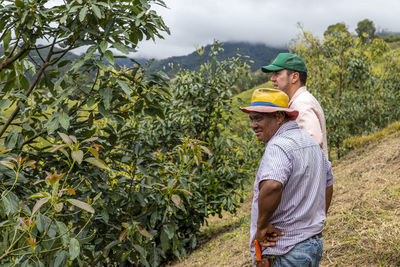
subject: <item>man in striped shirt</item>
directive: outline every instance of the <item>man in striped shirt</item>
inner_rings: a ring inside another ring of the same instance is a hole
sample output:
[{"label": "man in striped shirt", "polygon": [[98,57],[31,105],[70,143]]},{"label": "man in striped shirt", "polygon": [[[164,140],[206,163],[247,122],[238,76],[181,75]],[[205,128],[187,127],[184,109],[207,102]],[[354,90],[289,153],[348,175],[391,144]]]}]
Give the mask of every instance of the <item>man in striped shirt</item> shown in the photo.
[{"label": "man in striped shirt", "polygon": [[263,260],[257,262],[257,266],[269,266],[269,258],[272,262],[272,266],[317,266],[322,256],[322,238],[321,234],[333,192],[333,177],[330,164],[321,148],[311,136],[299,128],[296,122],[298,112],[288,108],[289,97],[280,90],[270,89],[258,89],[253,94],[250,107],[241,108],[242,111],[248,113],[252,123],[252,127],[258,139],[266,144],[265,152],[261,160],[254,184],[254,194],[252,206],[250,236],[250,251],[254,262],[255,256],[254,239],[261,243]]}]

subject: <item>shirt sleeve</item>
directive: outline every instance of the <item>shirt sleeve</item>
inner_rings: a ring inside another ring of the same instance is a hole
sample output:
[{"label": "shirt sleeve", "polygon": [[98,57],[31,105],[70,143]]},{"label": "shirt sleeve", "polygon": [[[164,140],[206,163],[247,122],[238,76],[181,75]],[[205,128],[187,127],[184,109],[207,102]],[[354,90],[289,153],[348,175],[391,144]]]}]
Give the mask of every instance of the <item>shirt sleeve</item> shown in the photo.
[{"label": "shirt sleeve", "polygon": [[267,146],[264,154],[260,168],[260,176],[258,183],[264,180],[274,180],[280,182],[284,186],[285,186],[292,172],[292,162],[287,154],[282,148],[275,144],[271,144],[273,145]]},{"label": "shirt sleeve", "polygon": [[312,107],[307,107],[309,108],[301,109],[299,110],[299,114],[296,120],[300,128],[307,132],[319,145],[322,149],[323,145],[323,133],[321,129],[320,122],[318,118],[316,113],[313,111]]},{"label": "shirt sleeve", "polygon": [[326,177],[327,181],[325,182],[327,182],[326,187],[332,186],[333,184],[333,180],[334,180],[331,164],[331,162],[327,160],[327,159],[324,154],[324,158],[326,169]]}]

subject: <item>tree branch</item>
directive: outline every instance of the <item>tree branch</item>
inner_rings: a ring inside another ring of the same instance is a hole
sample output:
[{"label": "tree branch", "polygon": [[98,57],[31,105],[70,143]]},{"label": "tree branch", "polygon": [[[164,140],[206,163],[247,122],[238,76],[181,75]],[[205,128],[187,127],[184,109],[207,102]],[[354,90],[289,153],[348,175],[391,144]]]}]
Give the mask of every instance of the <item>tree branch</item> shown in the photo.
[{"label": "tree branch", "polygon": [[[34,80],[31,84],[29,89],[25,94],[26,97],[30,97],[29,96],[32,92],[34,88],[40,79],[46,68],[48,67],[49,63],[50,62],[45,62],[42,66]],[[20,110],[20,108],[18,104],[20,102],[25,102],[24,98],[23,100],[22,98],[17,104],[15,109],[7,121],[4,125],[0,132],[0,137],[2,137],[2,136],[15,118]]]},{"label": "tree branch", "polygon": [[37,53],[39,57],[42,61],[44,64],[45,61],[41,55],[37,48],[37,46],[35,46],[35,50]]},{"label": "tree branch", "polygon": [[5,58],[3,62],[0,65],[0,72],[9,65],[13,63],[15,61],[19,59],[25,52],[30,50],[30,47],[27,48],[23,49],[22,49],[15,55],[11,57],[7,58]]}]

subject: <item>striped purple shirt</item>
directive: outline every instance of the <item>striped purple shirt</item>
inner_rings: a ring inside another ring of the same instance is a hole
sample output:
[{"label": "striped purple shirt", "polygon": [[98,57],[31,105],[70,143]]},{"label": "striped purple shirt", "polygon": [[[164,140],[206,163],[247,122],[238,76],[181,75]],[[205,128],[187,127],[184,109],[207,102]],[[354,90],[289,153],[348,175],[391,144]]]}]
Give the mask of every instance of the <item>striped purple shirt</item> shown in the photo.
[{"label": "striped purple shirt", "polygon": [[275,180],[280,182],[283,186],[281,201],[277,208],[270,219],[270,223],[286,234],[280,237],[275,247],[263,247],[262,255],[282,255],[286,253],[298,243],[322,231],[326,217],[325,210],[325,197],[326,187],[333,185],[333,177],[330,163],[326,158],[324,153],[314,139],[304,131],[299,129],[298,124],[293,120],[282,125],[266,145],[265,152],[261,160],[254,184],[254,193],[251,216],[250,239],[250,250],[253,260],[255,259],[254,240],[257,229],[258,209],[259,183],[264,180]]}]

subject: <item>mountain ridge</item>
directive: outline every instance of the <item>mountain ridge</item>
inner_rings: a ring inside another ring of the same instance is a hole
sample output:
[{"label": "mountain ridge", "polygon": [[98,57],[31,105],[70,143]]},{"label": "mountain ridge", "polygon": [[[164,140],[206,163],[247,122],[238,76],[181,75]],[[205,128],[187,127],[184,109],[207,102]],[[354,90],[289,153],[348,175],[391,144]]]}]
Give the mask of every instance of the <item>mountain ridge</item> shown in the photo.
[{"label": "mountain ridge", "polygon": [[[252,61],[251,70],[255,71],[259,69],[264,65],[269,64],[276,56],[279,53],[288,51],[287,47],[274,47],[259,43],[239,42],[224,42],[220,44],[223,49],[224,50],[217,55],[218,60],[222,60],[235,57],[238,53],[246,58],[242,58],[248,62]],[[151,60],[153,60],[150,66],[150,70],[156,71],[158,70],[162,70],[168,73],[173,73],[177,68],[181,69],[198,70],[201,63],[203,63],[212,58],[209,55],[211,51],[212,44],[209,44],[200,48],[205,50],[201,58],[196,50],[186,55],[169,57],[164,59],[151,59],[130,57],[143,66]],[[121,66],[125,65],[127,68],[135,64],[128,58],[116,58],[115,63]],[[172,63],[173,68],[172,69],[169,63]]]}]

